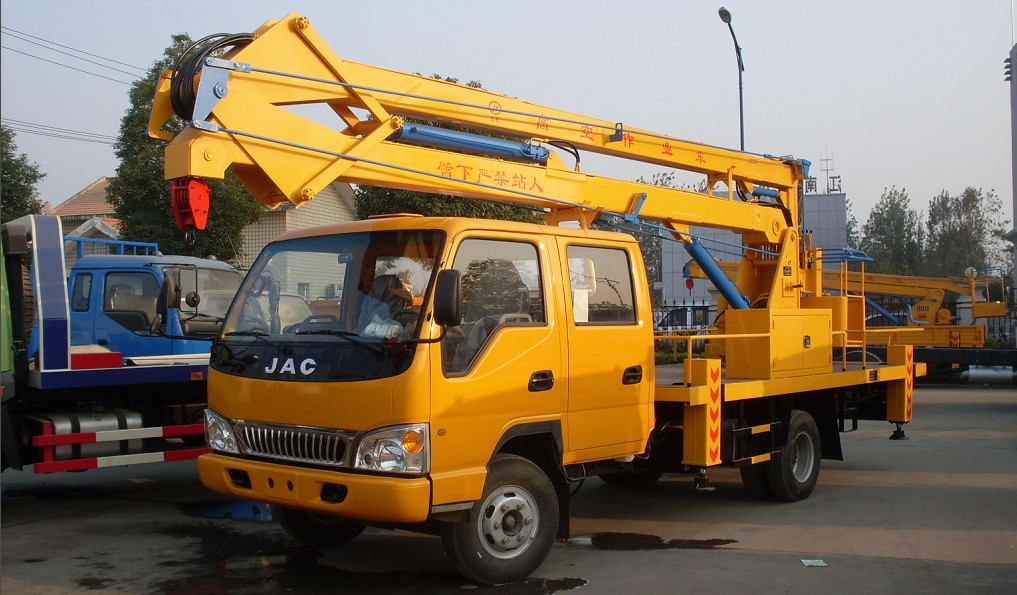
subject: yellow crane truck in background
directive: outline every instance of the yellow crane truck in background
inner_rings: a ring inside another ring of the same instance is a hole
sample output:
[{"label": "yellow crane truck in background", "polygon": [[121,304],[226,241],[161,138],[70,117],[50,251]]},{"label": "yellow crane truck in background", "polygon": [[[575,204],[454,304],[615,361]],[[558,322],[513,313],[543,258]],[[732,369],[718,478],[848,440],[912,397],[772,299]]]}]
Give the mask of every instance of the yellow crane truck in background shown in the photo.
[{"label": "yellow crane truck in background", "polygon": [[[283,528],[301,540],[320,545],[347,543],[369,525],[438,533],[459,571],[482,584],[525,578],[541,564],[556,537],[568,536],[569,485],[593,474],[610,483],[651,484],[663,473],[690,473],[706,488],[706,470],[716,465],[737,465],[750,492],[784,502],[807,498],[817,483],[821,458],[842,459],[838,428],[848,407],[900,427],[911,419],[913,377],[924,372],[907,345],[892,346],[886,364],[833,364],[833,351],[848,348],[845,312],[860,311],[856,298],[821,296],[821,270],[804,259],[799,200],[808,162],[729,150],[537,105],[487,91],[343,60],[329,48],[302,15],[292,14],[247,34],[221,37],[195,49],[159,82],[149,127],[150,135],[171,141],[164,154],[178,220],[188,234],[203,226],[209,198],[202,178],[218,178],[231,168],[263,205],[303,204],[333,180],[526,205],[542,213],[548,224],[395,215],[283,234],[264,249],[245,278],[212,351],[208,382],[207,437],[213,452],[198,459],[202,483],[220,493],[273,504]],[[650,293],[638,243],[631,235],[589,229],[601,214],[615,214],[666,230],[702,262],[713,261],[689,231],[690,224],[719,227],[740,233],[747,252],[775,255],[723,289],[733,306],[727,314],[727,333],[683,338],[725,343],[725,359],[687,358],[681,366],[655,369]],[[701,174],[722,196],[595,176],[579,170],[578,159],[582,150]],[[321,293],[328,286],[339,306],[284,327],[276,311],[281,295]],[[164,127],[175,113],[187,123],[178,134]],[[576,165],[568,168],[554,149],[574,155]]]},{"label": "yellow crane truck in background", "polygon": [[[865,330],[850,332],[848,338],[859,344],[847,357],[858,357],[863,350],[866,356],[877,360],[885,358],[887,345],[909,344],[914,347],[915,361],[927,363],[927,381],[963,381],[994,384],[1017,384],[1017,348],[986,346],[986,327],[982,324],[960,324],[960,317],[947,304],[947,294],[964,297],[972,320],[1007,316],[1007,291],[1004,277],[981,274],[970,267],[963,277],[934,277],[873,273],[864,270],[864,262],[869,259],[858,251],[840,249],[828,251],[811,250],[809,259],[826,261],[822,274],[823,292],[834,295],[865,295],[870,310],[865,318]],[[873,295],[901,297],[913,300],[903,312],[892,312],[867,296]],[[717,261],[717,267],[730,278],[737,274],[743,263],[734,261]],[[703,268],[689,260],[684,271],[686,278],[707,278]],[[849,270],[848,256],[861,263],[861,270]]]}]

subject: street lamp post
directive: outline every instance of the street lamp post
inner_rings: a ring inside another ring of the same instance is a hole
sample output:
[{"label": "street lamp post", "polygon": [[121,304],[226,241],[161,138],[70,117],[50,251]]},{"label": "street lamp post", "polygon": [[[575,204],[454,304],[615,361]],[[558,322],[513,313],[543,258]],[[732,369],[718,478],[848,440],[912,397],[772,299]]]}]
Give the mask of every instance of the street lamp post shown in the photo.
[{"label": "street lamp post", "polygon": [[731,12],[726,7],[721,7],[718,11],[720,18],[728,27],[731,34],[735,49],[737,61],[738,71],[739,107],[740,129],[740,147],[743,152],[745,150],[744,129],[743,87],[743,81],[742,74],[745,70],[742,56],[742,52],[731,24],[732,18]]}]

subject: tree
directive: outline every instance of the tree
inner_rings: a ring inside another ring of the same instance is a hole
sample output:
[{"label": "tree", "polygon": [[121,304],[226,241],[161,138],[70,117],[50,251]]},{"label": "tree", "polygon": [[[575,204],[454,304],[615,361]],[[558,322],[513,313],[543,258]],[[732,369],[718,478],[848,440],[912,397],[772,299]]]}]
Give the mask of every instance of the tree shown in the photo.
[{"label": "tree", "polygon": [[[165,142],[147,136],[148,119],[159,74],[165,68],[170,68],[192,43],[188,34],[177,34],[172,37],[172,45],[165,49],[162,59],[154,63],[146,79],[133,83],[130,92],[130,105],[122,120],[115,151],[121,162],[107,190],[107,197],[121,222],[120,230],[125,240],[157,242],[165,253],[183,253],[188,251],[183,235],[176,228],[170,200],[170,184],[163,179]],[[236,262],[242,243],[242,231],[245,226],[256,221],[263,210],[233,174],[228,172],[224,180],[208,180],[211,194],[208,228],[202,233],[198,233],[194,253],[200,255],[215,255],[224,260]],[[178,133],[183,127],[183,121],[175,117],[166,127]]]},{"label": "tree", "polygon": [[910,208],[910,200],[905,189],[898,190],[893,187],[884,192],[870,214],[862,229],[861,249],[875,260],[866,266],[867,270],[880,273],[914,275],[922,273],[922,248],[925,240],[918,213]]},{"label": "tree", "polygon": [[486,218],[530,222],[542,222],[541,218],[533,211],[525,207],[460,197],[361,185],[356,187],[354,197],[357,217],[362,219],[375,215],[395,213],[413,213],[426,216]]},{"label": "tree", "polygon": [[985,191],[968,186],[960,195],[951,195],[945,190],[930,201],[926,227],[927,238],[925,251],[926,273],[932,276],[961,276],[968,267],[980,269],[1005,267],[1007,260],[1003,238],[1008,222],[1002,219],[1002,202],[993,190]]},{"label": "tree", "polygon": [[859,222],[853,212],[853,206],[850,199],[846,199],[846,210],[847,214],[846,223],[846,239],[847,247],[853,249],[859,249],[861,241],[859,226]]},{"label": "tree", "polygon": [[0,149],[2,156],[0,183],[0,221],[9,221],[28,214],[40,214],[43,210],[43,203],[38,197],[37,184],[47,175],[41,172],[38,164],[29,162],[25,154],[18,155],[13,132],[5,126],[0,126]]}]

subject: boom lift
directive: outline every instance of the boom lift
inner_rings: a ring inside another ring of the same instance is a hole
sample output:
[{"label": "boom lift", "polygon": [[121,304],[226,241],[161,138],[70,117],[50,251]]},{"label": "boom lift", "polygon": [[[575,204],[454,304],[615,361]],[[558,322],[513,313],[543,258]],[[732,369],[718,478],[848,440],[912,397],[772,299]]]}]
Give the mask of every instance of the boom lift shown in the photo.
[{"label": "boom lift", "polygon": [[[215,491],[274,504],[282,526],[299,539],[321,544],[347,543],[370,524],[439,532],[457,568],[477,582],[498,583],[524,578],[539,566],[557,536],[568,536],[568,485],[592,474],[612,483],[650,484],[664,472],[690,472],[707,489],[706,469],[721,464],[739,466],[746,486],[756,495],[788,501],[806,498],[817,482],[820,458],[842,458],[837,428],[846,410],[899,425],[910,421],[913,377],[924,373],[907,346],[892,346],[887,365],[833,366],[833,349],[846,344],[846,331],[830,313],[847,307],[847,297],[815,298],[802,294],[808,281],[799,226],[799,192],[809,162],[733,151],[534,104],[491,92],[342,60],[298,14],[292,14],[246,35],[230,36],[198,51],[160,79],[150,122],[150,135],[168,140],[165,176],[173,181],[178,220],[189,233],[201,227],[208,200],[201,178],[219,178],[230,167],[263,205],[304,204],[334,180],[514,203],[541,210],[549,225],[397,215],[286,234],[264,248],[237,295],[211,356],[206,427],[212,453],[199,458],[201,480]],[[637,243],[630,235],[590,230],[592,220],[609,213],[664,228],[704,262],[708,256],[688,230],[693,224],[740,232],[748,250],[774,254],[771,264],[730,284],[716,281],[734,307],[727,315],[730,334],[707,337],[726,344],[727,360],[689,358],[678,368],[656,369],[649,289]],[[723,197],[590,175],[578,168],[580,150],[690,171],[728,189]],[[281,328],[272,313],[278,294],[330,285],[339,300],[338,312]],[[302,116],[308,105],[326,105],[337,118],[335,127]],[[162,128],[175,113],[188,123],[176,136]],[[568,168],[554,149],[574,154],[577,164]],[[411,120],[469,129],[461,133]],[[579,229],[554,225],[578,220]]]},{"label": "boom lift", "polygon": [[[947,307],[945,298],[947,293],[956,294],[966,297],[971,308],[971,319],[1006,316],[1005,281],[1002,277],[980,276],[971,268],[964,277],[931,277],[888,274],[825,267],[822,271],[822,292],[840,294],[875,294],[915,298],[904,315],[882,314],[893,327],[921,327],[925,330],[941,329],[948,332],[908,333],[873,335],[874,344],[905,343],[914,345],[983,347],[985,340],[984,327],[959,325],[957,316]],[[690,260],[684,273],[687,278],[707,278],[706,272],[695,262]],[[725,275],[732,276],[739,270],[741,263],[733,261],[718,261],[717,266]],[[811,261],[831,259],[820,251],[812,251]],[[1000,300],[990,299],[994,292],[1000,296]]]},{"label": "boom lift", "polygon": [[[840,268],[829,267],[822,270],[822,293],[840,295],[876,295],[898,296],[915,299],[904,313],[891,313],[869,299],[869,307],[878,312],[879,321],[872,325],[868,316],[858,317],[848,337],[865,346],[866,355],[877,358],[885,357],[886,345],[909,344],[914,345],[916,361],[928,363],[930,379],[953,381],[959,379],[982,383],[1017,383],[1017,350],[1010,348],[986,348],[985,326],[981,324],[960,324],[957,316],[946,306],[946,293],[963,296],[970,305],[972,320],[1006,316],[1006,286],[1003,277],[978,274],[974,269],[967,269],[965,277],[929,277],[873,273],[862,270],[849,270],[846,264],[833,257],[842,250],[824,252],[813,250],[808,261],[841,262]],[[716,266],[727,276],[736,275],[742,263],[733,261],[718,261]],[[686,266],[685,275],[689,278],[706,278],[706,274],[697,263],[690,261]]]}]

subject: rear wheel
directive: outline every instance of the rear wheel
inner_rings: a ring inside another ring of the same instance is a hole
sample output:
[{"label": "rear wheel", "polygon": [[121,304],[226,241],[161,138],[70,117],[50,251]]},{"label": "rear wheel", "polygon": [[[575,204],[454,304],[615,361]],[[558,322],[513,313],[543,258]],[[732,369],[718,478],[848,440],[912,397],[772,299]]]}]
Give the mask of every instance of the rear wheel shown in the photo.
[{"label": "rear wheel", "polygon": [[529,460],[514,455],[499,455],[490,464],[482,498],[460,519],[443,526],[442,540],[448,555],[459,571],[470,579],[483,584],[500,584],[524,579],[539,567],[549,553],[558,526],[559,514],[557,497],[551,482],[542,470]]},{"label": "rear wheel", "polygon": [[812,416],[803,411],[793,410],[790,421],[787,444],[767,464],[766,474],[773,497],[778,500],[790,502],[805,499],[811,494],[818,479],[821,455],[820,438],[817,426]]},{"label": "rear wheel", "polygon": [[291,537],[311,545],[323,547],[343,545],[351,541],[361,534],[366,527],[362,524],[330,515],[304,510],[273,506],[272,511],[273,517]]}]

